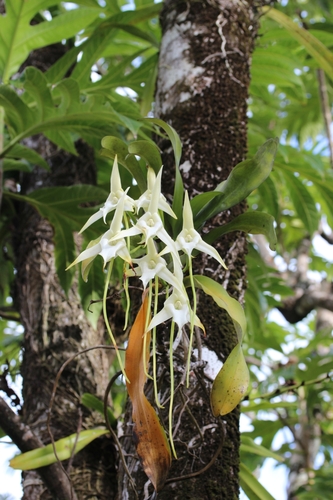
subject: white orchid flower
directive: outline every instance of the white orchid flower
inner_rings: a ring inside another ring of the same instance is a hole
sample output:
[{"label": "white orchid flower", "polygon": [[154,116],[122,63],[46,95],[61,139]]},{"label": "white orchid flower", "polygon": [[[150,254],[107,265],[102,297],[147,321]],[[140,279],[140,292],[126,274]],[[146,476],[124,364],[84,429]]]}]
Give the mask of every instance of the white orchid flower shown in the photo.
[{"label": "white orchid flower", "polygon": [[[140,197],[135,203],[137,212],[142,208],[147,211],[151,201],[153,189],[156,182],[156,175],[154,171],[151,167],[148,167],[147,178],[147,189]],[[162,193],[160,193],[158,204],[158,209],[167,213],[174,218],[178,218],[177,217],[170,206],[167,202],[166,199]]]},{"label": "white orchid flower", "polygon": [[[130,269],[126,272],[126,276],[130,277],[133,276],[139,276],[145,288],[147,287],[148,282],[152,280],[157,276],[171,285],[180,291],[183,289],[183,281],[176,277],[167,267],[166,261],[157,253],[154,241],[151,237],[147,242],[147,254],[143,257],[137,259],[133,259],[133,263],[137,264],[137,267]],[[181,269],[180,267],[181,277],[182,275]],[[178,277],[179,275],[179,268],[178,270]]]},{"label": "white orchid flower", "polygon": [[[153,317],[150,323],[147,328],[147,331],[152,329],[164,322],[171,319],[178,325],[179,331],[182,329],[185,324],[190,323],[193,315],[190,306],[188,297],[185,291],[182,292],[175,288],[173,292],[165,302],[163,308],[157,315]],[[194,319],[194,325],[199,327],[204,330],[204,327],[199,319],[195,314]]]},{"label": "white orchid flower", "polygon": [[168,247],[168,251],[172,253],[172,258],[180,263],[180,260],[177,248],[174,240],[169,235],[165,229],[161,218],[158,212],[158,206],[161,195],[161,182],[162,168],[161,168],[156,178],[154,186],[153,186],[151,199],[148,208],[148,210],[142,217],[141,216],[133,227],[122,231],[113,237],[113,240],[121,238],[143,234],[145,243],[147,244],[148,240],[152,238],[157,237]]},{"label": "white orchid flower", "polygon": [[193,219],[193,215],[187,191],[186,190],[183,211],[183,228],[177,237],[176,242],[177,251],[181,250],[190,256],[195,248],[196,249],[213,257],[225,268],[227,268],[223,260],[215,248],[203,241],[200,235],[194,228]]},{"label": "white orchid flower", "polygon": [[[121,182],[118,165],[117,156],[116,154],[114,161],[110,179],[110,193],[103,207],[99,209],[96,213],[91,216],[79,232],[81,233],[92,224],[103,217],[105,223],[107,214],[116,209],[119,202],[124,193]],[[125,196],[124,211],[128,211],[133,212],[135,203],[133,199],[127,195]]]},{"label": "white orchid flower", "polygon": [[88,261],[84,264],[90,263],[97,255],[101,255],[104,260],[104,265],[117,255],[130,264],[132,261],[124,238],[120,238],[115,240],[113,238],[121,232],[122,221],[124,210],[127,189],[121,197],[117,207],[109,230],[104,233],[99,239],[93,241],[97,243],[87,247],[67,269],[80,262]]}]

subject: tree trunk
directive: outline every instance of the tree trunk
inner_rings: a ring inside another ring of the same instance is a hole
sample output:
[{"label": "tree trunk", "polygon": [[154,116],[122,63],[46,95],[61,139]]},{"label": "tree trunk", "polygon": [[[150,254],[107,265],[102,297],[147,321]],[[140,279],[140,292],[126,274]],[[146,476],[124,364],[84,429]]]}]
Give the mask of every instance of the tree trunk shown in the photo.
[{"label": "tree trunk", "polygon": [[[104,343],[104,328],[102,323],[96,331],[88,321],[81,307],[76,279],[67,297],[59,284],[54,264],[53,230],[49,223],[40,217],[34,209],[21,204],[21,219],[16,230],[15,239],[17,276],[16,281],[16,299],[25,330],[22,368],[24,405],[23,418],[38,438],[45,444],[50,442],[47,426],[48,411],[54,382],[58,371],[64,362],[83,349]],[[89,392],[102,398],[108,381],[108,358],[105,351],[98,349],[76,357],[66,368],[61,376],[51,416],[51,429],[55,440],[85,429],[103,424],[103,417],[96,412],[92,412],[81,406],[80,399],[83,393]],[[112,482],[114,454],[111,439],[102,437],[95,441],[79,454],[75,456],[69,472],[73,487],[78,499],[95,498],[112,498]],[[46,158],[51,156],[51,175],[37,169],[22,186],[23,193],[41,186],[48,186],[94,182],[94,159],[89,147],[82,143],[78,144],[79,156],[75,157],[59,151],[42,136],[36,139],[35,149]],[[56,489],[49,494],[36,471],[29,471],[23,474],[24,500],[55,498],[64,499],[64,493]]]},{"label": "tree trunk", "polygon": [[[246,117],[251,56],[257,29],[257,19],[253,2],[236,2],[232,0],[180,1],[166,0],[161,16],[163,35],[160,55],[155,114],[173,126],[180,136],[183,146],[181,169],[185,186],[191,196],[210,190],[227,177],[233,167],[245,158],[247,140]],[[158,499],[236,499],[239,495],[239,413],[237,409],[222,419],[215,419],[210,411],[209,395],[211,383],[206,373],[214,371],[214,357],[224,361],[236,343],[236,335],[231,320],[208,298],[201,293],[198,298],[198,315],[206,326],[207,337],[202,339],[205,346],[201,359],[199,339],[196,346],[198,354],[192,356],[192,369],[189,389],[183,385],[184,357],[175,351],[175,387],[179,387],[175,395],[173,423],[177,430],[174,437],[178,459],[174,461],[165,487],[158,495]],[[216,245],[229,270],[224,270],[212,259],[204,255],[195,259],[195,272],[212,276],[224,286],[232,296],[242,302],[244,297],[246,240],[242,233],[230,233]],[[165,331],[160,333],[157,350],[159,354],[159,391],[166,402],[170,383],[168,365],[169,333]],[[161,141],[160,146],[163,152],[164,174],[164,191],[171,193],[174,177],[174,161],[168,141]],[[148,498],[147,479],[141,472],[137,459],[132,457],[130,464],[140,498]],[[245,203],[231,209],[209,222],[209,228],[228,222],[245,209]],[[119,500],[125,497],[125,490],[129,491],[129,498],[136,498],[129,488],[126,476],[122,475],[119,482]],[[199,475],[195,475],[210,462],[222,441],[224,446],[212,466]],[[128,411],[124,434],[131,434],[130,410]],[[127,453],[134,453],[129,439],[123,443]],[[168,416],[162,411],[161,418],[166,424]],[[201,360],[209,360],[206,370]],[[152,393],[148,383],[147,394]]]},{"label": "tree trunk", "polygon": [[[48,411],[55,379],[62,364],[72,356],[83,349],[104,343],[104,326],[101,321],[96,331],[91,325],[82,310],[76,278],[67,297],[59,283],[54,264],[53,230],[50,224],[32,208],[24,204],[19,204],[18,209],[20,214],[14,235],[14,245],[16,260],[15,300],[25,329],[22,367],[23,387],[23,420],[43,444],[51,442],[47,427]],[[59,478],[46,484],[41,481],[38,470],[23,473],[24,500],[56,498],[62,500],[114,498],[115,489],[114,448],[110,437],[101,437],[75,456],[71,464],[63,462],[69,477],[58,467]],[[91,411],[81,405],[81,395],[86,392],[102,397],[108,382],[109,359],[105,351],[99,349],[80,355],[68,364],[60,379],[51,415],[51,430],[55,440],[88,428],[104,425],[104,419],[99,413]],[[95,184],[96,176],[93,150],[80,140],[77,144],[78,157],[59,150],[43,136],[27,138],[27,145],[35,150],[49,162],[50,173],[40,168],[22,179],[21,192],[25,194],[39,188],[69,185],[82,183]],[[30,65],[45,70],[63,54],[65,46],[58,44],[31,53],[24,66]]]}]

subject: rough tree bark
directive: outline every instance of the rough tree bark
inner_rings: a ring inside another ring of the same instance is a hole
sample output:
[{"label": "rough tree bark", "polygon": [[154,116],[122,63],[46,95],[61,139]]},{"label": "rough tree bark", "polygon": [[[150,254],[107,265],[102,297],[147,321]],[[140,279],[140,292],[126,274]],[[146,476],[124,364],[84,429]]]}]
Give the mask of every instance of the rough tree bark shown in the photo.
[{"label": "rough tree bark", "polygon": [[[183,146],[181,169],[185,186],[191,196],[212,189],[227,177],[233,167],[244,159],[247,144],[246,117],[251,56],[257,31],[257,17],[254,2],[229,0],[182,1],[166,0],[161,16],[163,35],[160,55],[155,114],[173,126],[180,136]],[[211,385],[198,356],[193,356],[191,384],[188,390],[182,384],[175,396],[174,425],[177,429],[175,441],[178,460],[174,460],[165,488],[158,495],[158,499],[236,499],[239,495],[239,413],[238,408],[220,421],[212,416],[208,396]],[[195,272],[212,276],[222,284],[231,295],[242,302],[244,297],[246,240],[243,234],[232,233],[218,243],[218,248],[228,267],[226,272],[211,258],[204,256],[195,258]],[[203,339],[205,357],[213,351],[221,361],[225,360],[236,342],[236,336],[230,320],[212,301],[200,294],[198,298],[198,314],[207,329],[207,338]],[[168,358],[168,331],[160,332],[158,348],[160,368],[159,388],[163,401],[167,400],[169,381]],[[159,143],[163,152],[164,174],[164,190],[171,193],[174,175],[174,161],[169,142],[163,141]],[[140,471],[137,460],[133,457],[131,467],[138,489],[139,498],[147,498],[146,479]],[[226,223],[246,209],[243,203],[209,222],[210,227]],[[176,387],[181,380],[184,368],[184,357],[181,352],[175,355]],[[209,463],[222,439],[224,448],[211,467],[199,476],[192,475]],[[119,499],[124,498],[126,489],[130,494],[128,498],[134,498],[125,476],[121,476],[119,486]],[[131,423],[129,410],[125,435],[130,433]],[[124,441],[126,452],[132,452],[131,443]],[[172,481],[172,477],[189,476],[181,481]],[[162,411],[161,417],[167,423],[167,416]]]},{"label": "rough tree bark", "polygon": [[[45,444],[51,442],[47,427],[47,417],[54,382],[61,365],[73,355],[86,348],[104,343],[104,327],[101,323],[96,331],[90,324],[81,307],[76,279],[67,297],[59,283],[55,269],[54,260],[53,230],[48,221],[42,219],[36,211],[24,204],[18,204],[19,215],[14,235],[14,245],[16,260],[15,300],[25,329],[22,368],[24,403],[22,417],[37,438]],[[87,392],[103,397],[108,381],[109,360],[106,352],[100,349],[91,351],[75,358],[65,369],[60,380],[51,416],[51,430],[55,440],[81,430],[103,424],[102,416],[81,406],[80,401],[81,395]],[[114,493],[114,449],[111,439],[101,437],[75,456],[67,471],[73,488],[68,490],[69,478],[63,478],[64,488],[56,478],[54,487],[48,483],[48,490],[36,470],[23,473],[24,500],[56,498],[60,500],[96,498],[94,499],[112,498]],[[28,146],[39,152],[49,163],[50,173],[38,168],[22,179],[20,191],[24,194],[39,188],[78,184],[78,183],[95,184],[94,152],[81,140],[77,144],[78,157],[59,150],[42,135],[28,139]],[[25,65],[32,65],[44,71],[62,55],[64,46],[55,45],[32,53]],[[64,468],[69,467],[65,461]]]},{"label": "rough tree bark", "polygon": [[[104,343],[104,330],[102,324],[97,332],[89,323],[81,307],[76,282],[66,297],[58,281],[54,265],[53,229],[48,222],[27,206],[21,206],[21,219],[16,231],[16,299],[25,330],[22,368],[23,384],[23,419],[45,445],[50,441],[46,424],[53,384],[59,368],[69,357],[85,348]],[[102,417],[80,406],[80,397],[85,391],[102,397],[108,381],[108,361],[106,353],[99,349],[78,357],[68,365],[61,377],[51,417],[51,429],[55,440],[80,430],[104,423]],[[112,464],[114,455],[111,440],[100,438],[74,458],[70,472],[71,480],[78,499],[112,497]],[[51,176],[45,176],[44,172],[37,171],[23,187],[24,193],[41,184],[45,186],[77,182],[93,182],[93,158],[87,146],[80,144],[81,154],[78,158],[59,152],[53,151]],[[30,471],[23,474],[24,500],[51,498],[37,472]],[[39,138],[37,150],[45,157],[50,156],[43,148],[52,146],[43,138]],[[63,493],[56,490],[52,492],[53,498],[64,500]]]}]

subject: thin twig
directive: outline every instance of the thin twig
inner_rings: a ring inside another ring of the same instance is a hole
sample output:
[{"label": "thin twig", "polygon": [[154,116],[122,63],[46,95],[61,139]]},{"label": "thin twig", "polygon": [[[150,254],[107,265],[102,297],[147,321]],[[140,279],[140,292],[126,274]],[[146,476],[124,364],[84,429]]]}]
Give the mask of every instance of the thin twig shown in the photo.
[{"label": "thin twig", "polygon": [[198,471],[186,475],[170,478],[166,480],[165,484],[181,481],[193,478],[202,474],[208,470],[213,465],[220,454],[222,450],[224,444],[225,434],[225,429],[223,425],[222,428],[222,437],[218,447],[212,458],[208,463],[208,464]]},{"label": "thin twig", "polygon": [[70,475],[70,472],[72,465],[78,441],[82,426],[82,411],[80,407],[79,407],[78,411],[79,415],[79,419],[77,427],[75,441],[72,449],[70,458],[68,463],[67,470],[67,474]]},{"label": "thin twig", "polygon": [[132,488],[134,493],[137,500],[139,498],[137,493],[135,484],[126,463],[124,455],[117,435],[112,428],[109,420],[108,413],[108,396],[112,386],[115,381],[123,371],[119,370],[110,380],[105,391],[104,398],[104,414],[106,425],[114,440],[118,448],[118,451],[125,471],[129,479]]},{"label": "thin twig", "polygon": [[243,401],[253,401],[257,399],[271,399],[280,395],[286,392],[295,391],[302,387],[307,386],[318,384],[328,380],[331,381],[333,375],[333,371],[332,373],[328,373],[323,377],[319,377],[315,379],[308,381],[304,381],[290,385],[279,387],[273,391],[260,395],[260,394],[250,397],[248,396],[243,399]]}]

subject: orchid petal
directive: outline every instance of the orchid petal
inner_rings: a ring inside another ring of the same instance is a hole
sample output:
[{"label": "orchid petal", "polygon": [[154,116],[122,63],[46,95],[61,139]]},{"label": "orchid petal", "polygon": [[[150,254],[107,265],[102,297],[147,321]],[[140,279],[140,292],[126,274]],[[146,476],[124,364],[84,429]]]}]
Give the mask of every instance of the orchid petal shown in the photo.
[{"label": "orchid petal", "polygon": [[178,251],[181,250],[190,257],[194,249],[201,251],[213,257],[225,268],[227,268],[223,260],[215,248],[203,241],[199,233],[194,229],[193,218],[193,214],[191,208],[187,191],[186,190],[185,195],[183,213],[183,228],[177,237],[176,242],[176,247]]},{"label": "orchid petal", "polygon": [[83,261],[87,259],[95,258],[99,253],[101,249],[101,244],[99,241],[98,243],[88,248],[88,247],[82,252],[80,254],[66,269],[67,270],[78,263]]},{"label": "orchid petal", "polygon": [[188,298],[185,293],[181,293],[176,289],[165,302],[163,308],[151,321],[148,327],[148,330],[153,328],[168,319],[172,318],[175,323],[177,323],[179,329],[181,329],[185,324],[190,322],[191,315],[191,311]]},{"label": "orchid petal", "polygon": [[84,225],[79,232],[80,235],[87,227],[88,227],[95,222],[103,217],[103,210],[101,207],[96,213],[92,215]]},{"label": "orchid petal", "polygon": [[152,189],[151,200],[147,211],[154,214],[157,213],[158,209],[159,200],[161,195],[161,185],[162,167],[159,171],[155,181]]},{"label": "orchid petal", "polygon": [[196,249],[209,255],[216,259],[226,270],[227,268],[223,260],[215,248],[210,245],[201,239],[201,241],[196,245]]},{"label": "orchid petal", "polygon": [[167,263],[157,252],[153,239],[148,239],[147,244],[147,254],[143,257],[137,259],[133,259],[133,262],[138,266],[133,270],[128,270],[126,274],[128,276],[135,276],[133,275],[142,276],[140,277],[145,289],[149,281],[157,276],[176,288],[181,292],[183,288],[183,283],[176,278],[167,267]]}]

